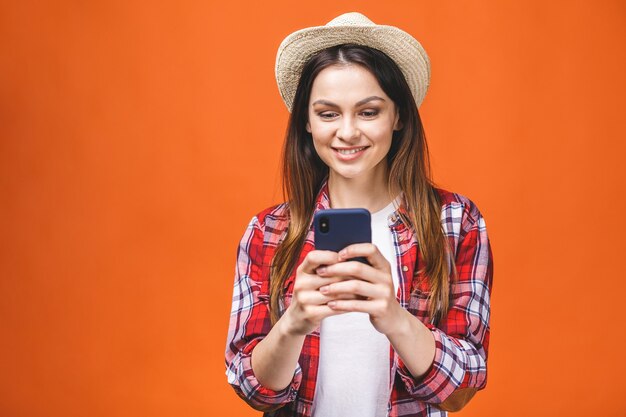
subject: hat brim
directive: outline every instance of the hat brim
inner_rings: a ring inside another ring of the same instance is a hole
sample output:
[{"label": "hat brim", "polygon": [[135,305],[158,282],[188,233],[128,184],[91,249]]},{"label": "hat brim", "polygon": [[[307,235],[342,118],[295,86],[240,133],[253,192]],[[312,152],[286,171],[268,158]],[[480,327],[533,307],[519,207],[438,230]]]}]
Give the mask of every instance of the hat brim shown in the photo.
[{"label": "hat brim", "polygon": [[429,85],[430,75],[430,62],[426,53],[420,43],[409,34],[393,26],[377,25],[366,26],[321,26],[303,29],[293,33],[283,40],[278,50],[276,61],[275,74],[281,96],[287,107],[291,111],[296,90],[303,67],[310,57],[322,50],[334,46],[344,44],[354,44],[367,46],[381,51],[391,58],[398,66],[402,72],[412,92],[417,106],[421,105]]}]

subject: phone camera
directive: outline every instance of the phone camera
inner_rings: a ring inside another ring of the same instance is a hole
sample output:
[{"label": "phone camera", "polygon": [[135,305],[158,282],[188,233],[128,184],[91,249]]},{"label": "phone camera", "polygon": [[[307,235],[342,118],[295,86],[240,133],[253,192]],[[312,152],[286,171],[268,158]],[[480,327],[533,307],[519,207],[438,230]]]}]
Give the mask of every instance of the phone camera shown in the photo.
[{"label": "phone camera", "polygon": [[320,220],[320,232],[324,233],[328,233],[329,229],[329,219],[326,217],[322,217]]}]

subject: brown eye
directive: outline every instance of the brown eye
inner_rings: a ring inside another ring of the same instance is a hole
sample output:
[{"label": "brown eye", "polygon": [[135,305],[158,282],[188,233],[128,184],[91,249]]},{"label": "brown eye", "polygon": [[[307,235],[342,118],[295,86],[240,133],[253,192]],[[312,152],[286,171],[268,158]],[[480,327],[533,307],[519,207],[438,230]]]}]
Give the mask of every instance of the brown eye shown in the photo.
[{"label": "brown eye", "polygon": [[333,112],[322,112],[318,114],[320,118],[327,120],[335,118],[337,115],[337,113]]},{"label": "brown eye", "polygon": [[378,110],[366,110],[361,112],[361,115],[365,117],[366,118],[372,118],[378,115],[379,114]]}]

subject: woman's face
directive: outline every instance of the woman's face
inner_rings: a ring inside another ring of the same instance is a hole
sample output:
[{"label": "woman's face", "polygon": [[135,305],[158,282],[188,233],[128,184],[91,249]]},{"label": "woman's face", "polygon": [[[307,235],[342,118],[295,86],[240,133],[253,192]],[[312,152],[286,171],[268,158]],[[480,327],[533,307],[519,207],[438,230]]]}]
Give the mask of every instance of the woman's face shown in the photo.
[{"label": "woman's face", "polygon": [[331,176],[338,176],[348,179],[362,178],[370,180],[378,179],[386,174],[386,156],[391,146],[393,131],[401,128],[396,106],[384,92],[373,74],[359,65],[335,65],[322,70],[313,82],[308,109],[307,131],[312,134],[314,146],[320,158],[329,167]]}]

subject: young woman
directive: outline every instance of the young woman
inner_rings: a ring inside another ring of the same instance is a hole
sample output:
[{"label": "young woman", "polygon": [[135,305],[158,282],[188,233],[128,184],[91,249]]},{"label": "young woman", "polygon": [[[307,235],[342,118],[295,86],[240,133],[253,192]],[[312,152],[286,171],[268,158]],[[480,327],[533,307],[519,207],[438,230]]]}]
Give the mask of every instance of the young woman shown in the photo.
[{"label": "young woman", "polygon": [[[287,202],[267,209],[253,217],[241,241],[238,253],[226,354],[227,380],[247,403],[270,416],[441,416],[464,407],[478,389],[485,387],[492,271],[491,253],[484,221],[476,206],[465,197],[435,188],[430,177],[427,147],[418,111],[429,83],[429,61],[419,42],[396,27],[376,25],[358,12],[341,15],[325,26],[303,29],[285,38],[278,51],[276,73],[280,92],[291,114],[285,142],[283,181]],[[323,208],[367,208],[372,214],[372,244],[354,244],[338,252],[314,250],[312,216]],[[366,257],[370,265],[350,260],[355,257]]]}]

